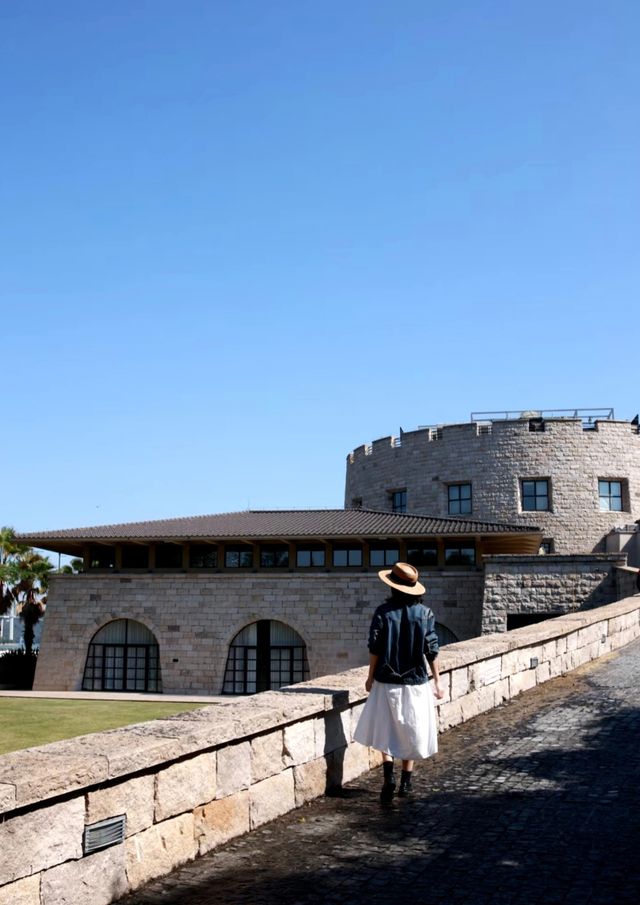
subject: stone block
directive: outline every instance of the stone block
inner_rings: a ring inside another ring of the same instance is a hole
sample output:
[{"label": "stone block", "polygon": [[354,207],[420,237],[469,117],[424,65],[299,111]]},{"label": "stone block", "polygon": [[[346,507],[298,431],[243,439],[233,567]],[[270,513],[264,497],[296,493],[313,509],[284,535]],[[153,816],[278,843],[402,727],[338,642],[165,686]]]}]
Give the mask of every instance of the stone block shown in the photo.
[{"label": "stone block", "polygon": [[464,699],[462,698],[443,704],[438,710],[439,731],[442,732],[463,722],[463,715],[461,701]]},{"label": "stone block", "polygon": [[467,666],[451,671],[451,700],[455,700],[467,694],[470,688],[469,669]]},{"label": "stone block", "polygon": [[369,768],[374,769],[382,764],[383,760],[382,753],[372,748],[368,748],[369,756]]},{"label": "stone block", "polygon": [[198,848],[194,833],[194,820],[193,813],[178,816],[153,826],[126,840],[126,867],[127,879],[132,891],[155,878],[169,873],[176,867],[195,858]]},{"label": "stone block", "polygon": [[107,905],[128,892],[129,886],[126,876],[125,845],[121,844],[93,854],[76,861],[71,861],[48,870],[42,874],[41,885],[41,905]]},{"label": "stone block", "polygon": [[217,757],[216,798],[222,798],[233,794],[249,787],[251,783],[251,750],[249,741],[234,745],[230,745],[217,751]]},{"label": "stone block", "polygon": [[347,783],[366,772],[370,769],[369,760],[368,749],[356,743],[350,745],[345,749],[342,764],[342,784]]},{"label": "stone block", "polygon": [[14,808],[16,804],[16,790],[14,784],[0,783],[0,814]]},{"label": "stone block", "polygon": [[200,856],[231,839],[248,832],[250,828],[249,805],[249,790],[243,790],[222,799],[215,800],[204,806],[197,808],[194,813],[194,829]]},{"label": "stone block", "polygon": [[156,779],[156,795],[155,820],[159,822],[171,816],[193,810],[197,806],[211,801],[216,796],[216,759],[214,753],[207,753],[172,765],[158,773]]},{"label": "stone block", "polygon": [[87,736],[6,754],[0,759],[0,789],[6,783],[14,788],[14,802],[17,807],[81,789],[91,784],[105,781],[108,777],[108,759],[96,750],[89,751],[83,744],[84,739],[93,737]]},{"label": "stone block", "polygon": [[498,706],[503,703],[509,700],[510,696],[510,684],[508,678],[505,678],[491,686],[494,694],[494,706]]},{"label": "stone block", "polygon": [[532,669],[510,676],[509,681],[510,697],[514,697],[524,691],[528,690],[536,685],[536,669]]},{"label": "stone block", "polygon": [[314,721],[316,743],[315,756],[321,756],[346,746],[350,733],[350,713],[348,709],[344,711],[330,711]]},{"label": "stone block", "polygon": [[113,786],[91,792],[87,794],[86,815],[86,820],[88,824],[126,813],[126,836],[134,835],[153,824],[154,810],[155,778],[150,775],[132,779]]},{"label": "stone block", "polygon": [[307,720],[284,727],[284,762],[286,766],[296,766],[314,759],[316,754],[315,741],[315,731],[314,720]]},{"label": "stone block", "polygon": [[577,633],[577,645],[579,648],[597,642],[599,643],[602,636],[607,634],[607,627],[606,622],[602,623],[597,623],[581,629]]},{"label": "stone block", "polygon": [[471,668],[473,677],[473,686],[477,689],[490,685],[498,681],[501,677],[502,656],[497,656],[480,662],[476,664]]},{"label": "stone block", "polygon": [[481,713],[493,708],[495,705],[495,690],[493,686],[488,686],[472,692],[460,699],[462,717],[465,722]]},{"label": "stone block", "polygon": [[84,796],[59,804],[48,806],[34,812],[12,817],[0,824],[0,885],[25,877],[66,861],[81,857],[85,815]]},{"label": "stone block", "polygon": [[349,742],[352,742],[354,738],[354,733],[361,715],[364,709],[364,703],[355,705],[351,708],[350,725]]},{"label": "stone block", "polygon": [[251,754],[251,780],[253,784],[282,771],[284,766],[283,753],[283,730],[279,730],[252,739],[250,744]]},{"label": "stone block", "polygon": [[0,905],[41,905],[40,898],[40,874],[24,878],[8,884],[0,888]]},{"label": "stone block", "polygon": [[539,684],[548,681],[551,677],[551,672],[550,661],[544,661],[537,667],[536,672],[536,683]]},{"label": "stone block", "polygon": [[281,773],[273,776],[253,785],[249,791],[250,797],[250,818],[251,830],[287,812],[295,807],[295,796],[293,772],[290,768]]},{"label": "stone block", "polygon": [[327,788],[328,774],[328,765],[325,757],[320,757],[299,766],[294,767],[293,773],[294,777],[295,803],[296,807],[300,806],[306,802],[325,794]]}]

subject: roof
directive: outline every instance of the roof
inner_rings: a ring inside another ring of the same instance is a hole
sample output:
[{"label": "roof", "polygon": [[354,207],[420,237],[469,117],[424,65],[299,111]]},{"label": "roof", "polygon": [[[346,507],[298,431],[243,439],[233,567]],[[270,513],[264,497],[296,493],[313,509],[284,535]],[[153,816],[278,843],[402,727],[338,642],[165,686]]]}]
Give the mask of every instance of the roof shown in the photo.
[{"label": "roof", "polygon": [[47,548],[48,544],[63,541],[99,541],[212,540],[294,538],[314,537],[333,538],[443,535],[447,536],[468,535],[541,533],[539,527],[481,521],[458,517],[443,518],[417,514],[405,514],[363,509],[319,509],[315,510],[250,510],[237,512],[49,531],[30,532],[18,535],[19,540],[33,546]]}]

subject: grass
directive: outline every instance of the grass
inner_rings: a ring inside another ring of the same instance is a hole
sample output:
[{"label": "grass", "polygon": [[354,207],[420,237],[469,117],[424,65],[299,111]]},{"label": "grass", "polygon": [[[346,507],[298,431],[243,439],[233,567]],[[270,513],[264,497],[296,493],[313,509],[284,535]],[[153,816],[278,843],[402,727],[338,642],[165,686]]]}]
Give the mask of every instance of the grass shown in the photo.
[{"label": "grass", "polygon": [[113,701],[87,701],[52,699],[12,698],[0,698],[0,755],[30,747],[155,719],[182,712],[203,708],[203,704]]}]

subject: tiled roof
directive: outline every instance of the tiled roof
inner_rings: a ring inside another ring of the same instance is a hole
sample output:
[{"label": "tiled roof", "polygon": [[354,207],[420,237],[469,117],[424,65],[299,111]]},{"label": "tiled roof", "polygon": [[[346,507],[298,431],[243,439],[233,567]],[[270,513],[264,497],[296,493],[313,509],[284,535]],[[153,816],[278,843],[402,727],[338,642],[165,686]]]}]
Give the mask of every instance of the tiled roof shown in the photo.
[{"label": "tiled roof", "polygon": [[247,511],[70,529],[24,533],[17,536],[21,541],[34,546],[46,546],[47,541],[63,540],[78,541],[188,539],[254,539],[320,537],[333,538],[361,536],[376,537],[399,536],[505,534],[540,532],[538,527],[480,521],[459,517],[441,518],[415,514],[403,514],[362,509],[272,510]]}]

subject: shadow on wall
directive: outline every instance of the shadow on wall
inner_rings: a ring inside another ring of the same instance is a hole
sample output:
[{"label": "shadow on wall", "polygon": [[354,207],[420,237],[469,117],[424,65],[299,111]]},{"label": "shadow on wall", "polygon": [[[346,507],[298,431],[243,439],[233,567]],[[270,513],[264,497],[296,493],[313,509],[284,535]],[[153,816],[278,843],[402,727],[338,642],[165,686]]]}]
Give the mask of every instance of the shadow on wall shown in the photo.
[{"label": "shadow on wall", "polygon": [[[252,863],[244,841],[217,850],[218,866],[209,865],[206,879],[171,888],[170,905],[190,905],[212,901],[211,895],[228,905],[241,905],[257,900],[283,905],[344,902],[360,898],[364,889],[369,904],[416,905],[451,902],[472,902],[476,905],[522,905],[538,898],[550,903],[588,901],[594,905],[636,902],[640,870],[637,856],[640,846],[638,774],[640,755],[636,741],[640,725],[640,708],[619,709],[612,705],[610,712],[593,719],[585,731],[570,732],[571,707],[550,708],[522,725],[502,747],[489,732],[478,743],[472,740],[473,762],[470,769],[466,726],[446,735],[459,739],[448,756],[447,743],[435,761],[420,766],[414,780],[414,797],[381,811],[377,790],[356,785],[356,796],[345,801],[315,803],[312,821],[302,808],[269,825],[264,839],[251,842],[259,854]],[[531,752],[531,736],[551,731],[560,744]],[[260,857],[260,848],[267,844],[269,853],[268,863]],[[130,905],[143,901],[134,894],[125,901]]]}]

